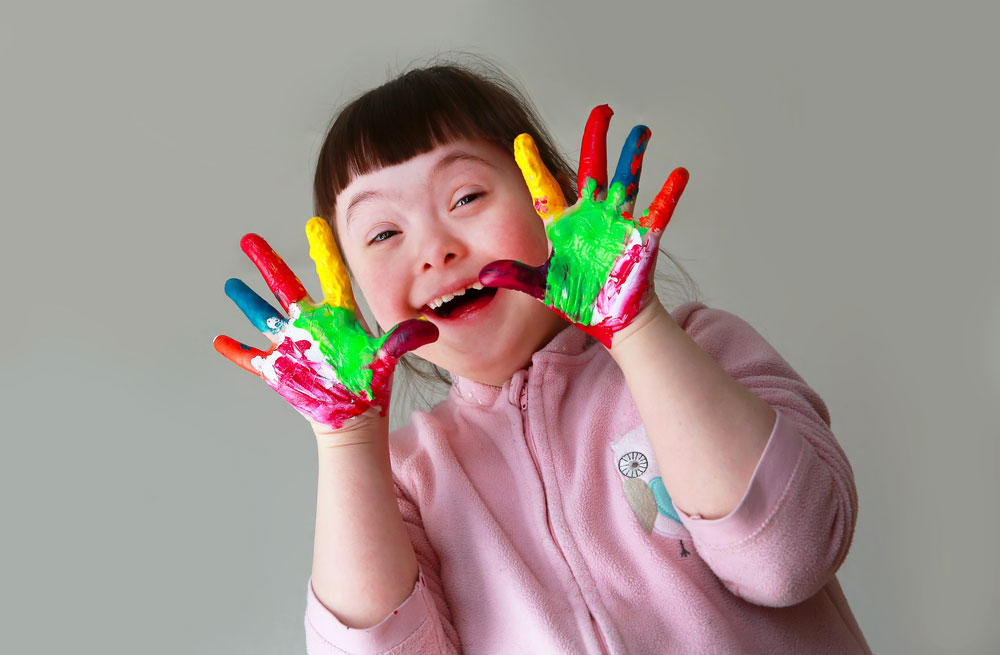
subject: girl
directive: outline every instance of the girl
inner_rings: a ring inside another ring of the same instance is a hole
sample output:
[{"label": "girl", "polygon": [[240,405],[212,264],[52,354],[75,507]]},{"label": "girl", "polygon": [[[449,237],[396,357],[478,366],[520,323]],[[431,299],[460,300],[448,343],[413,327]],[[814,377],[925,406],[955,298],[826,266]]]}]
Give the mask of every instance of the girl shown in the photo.
[{"label": "girl", "polygon": [[[236,279],[227,282],[226,292],[273,343],[266,353],[219,336],[216,349],[266,381],[311,421],[319,448],[319,477],[313,569],[307,592],[306,628],[309,653],[869,653],[834,574],[848,553],[858,504],[850,466],[831,432],[825,403],[749,325],[729,313],[689,301],[668,314],[651,286],[658,241],[688,178],[683,168],[673,172],[646,214],[631,216],[648,129],[633,129],[609,185],[604,142],[611,110],[598,106],[587,123],[576,185],[528,103],[501,78],[450,65],[412,71],[353,100],[334,121],[319,157],[315,183],[316,214],[306,229],[325,299],[317,304],[262,238],[248,234],[241,243],[288,314],[286,318]],[[388,437],[387,413],[393,368],[407,351],[451,373],[448,398]],[[373,337],[360,325],[343,261],[367,300],[381,336]]]}]

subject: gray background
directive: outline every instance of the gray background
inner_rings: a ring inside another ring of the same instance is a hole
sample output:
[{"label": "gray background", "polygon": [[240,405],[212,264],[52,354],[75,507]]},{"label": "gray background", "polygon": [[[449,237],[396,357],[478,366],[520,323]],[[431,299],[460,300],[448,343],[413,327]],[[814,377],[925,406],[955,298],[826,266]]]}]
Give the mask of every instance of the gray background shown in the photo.
[{"label": "gray background", "polygon": [[310,216],[314,159],[334,107],[414,60],[453,48],[491,56],[522,82],[573,159],[589,107],[609,101],[617,112],[610,139],[615,148],[637,121],[653,127],[642,205],[674,165],[687,165],[693,178],[663,243],[693,274],[709,302],[751,322],[829,403],[836,433],[853,463],[862,505],[853,549],[839,575],[859,621],[876,653],[998,653],[998,350],[997,180],[1000,175],[997,10],[954,2],[947,10],[899,2],[741,7],[689,2],[626,9],[564,1],[546,7],[516,2],[304,4],[171,2],[146,7],[124,2],[5,4],[0,22],[2,269],[5,296],[0,491],[3,518],[0,651],[15,653],[302,653],[302,615],[311,559],[316,464],[313,438],[304,421],[263,385],[214,354],[210,342],[218,331],[263,343],[222,292],[224,279],[237,275],[264,290],[237,243],[248,230],[263,233],[316,291],[302,226]]}]

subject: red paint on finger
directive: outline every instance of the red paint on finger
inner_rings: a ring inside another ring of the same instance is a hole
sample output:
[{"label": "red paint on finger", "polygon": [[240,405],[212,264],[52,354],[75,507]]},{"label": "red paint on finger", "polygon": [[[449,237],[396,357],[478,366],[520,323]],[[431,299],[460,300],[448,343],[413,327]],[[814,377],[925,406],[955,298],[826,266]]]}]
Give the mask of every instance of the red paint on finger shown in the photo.
[{"label": "red paint on finger", "polygon": [[607,158],[606,137],[611,117],[614,113],[608,105],[599,105],[592,110],[585,129],[581,150],[580,162],[578,174],[578,194],[583,198],[587,179],[592,179],[598,182],[594,197],[607,187]]},{"label": "red paint on finger", "polygon": [[287,312],[290,306],[306,297],[307,293],[302,284],[283,260],[269,245],[261,236],[252,233],[244,236],[240,241],[241,248],[259,270],[267,285],[277,298]]}]

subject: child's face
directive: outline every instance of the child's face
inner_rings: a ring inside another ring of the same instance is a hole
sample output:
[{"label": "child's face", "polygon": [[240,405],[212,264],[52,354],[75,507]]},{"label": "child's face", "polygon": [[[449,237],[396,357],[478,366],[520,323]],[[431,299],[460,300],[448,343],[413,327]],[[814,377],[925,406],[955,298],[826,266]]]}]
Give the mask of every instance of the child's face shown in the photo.
[{"label": "child's face", "polygon": [[489,142],[460,140],[392,166],[355,178],[337,198],[335,225],[346,260],[379,325],[386,331],[404,319],[423,317],[435,323],[441,332],[438,341],[415,350],[419,356],[461,376],[498,386],[530,361],[531,355],[567,324],[536,299],[518,292],[499,289],[493,296],[473,291],[435,310],[429,307],[435,300],[478,282],[478,275],[483,266],[497,259],[512,259],[539,266],[548,258],[548,245],[543,225],[533,208],[531,196],[511,153]]}]

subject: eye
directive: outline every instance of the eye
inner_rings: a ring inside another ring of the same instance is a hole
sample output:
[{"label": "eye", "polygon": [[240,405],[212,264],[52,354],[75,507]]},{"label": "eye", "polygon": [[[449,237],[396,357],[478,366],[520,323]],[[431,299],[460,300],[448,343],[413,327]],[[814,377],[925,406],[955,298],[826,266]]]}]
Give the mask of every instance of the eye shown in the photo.
[{"label": "eye", "polygon": [[376,234],[368,243],[370,245],[380,242],[385,241],[391,238],[398,233],[398,231],[392,230],[385,230]]},{"label": "eye", "polygon": [[456,204],[456,208],[466,205],[472,202],[484,194],[481,192],[477,192],[463,196]]}]

